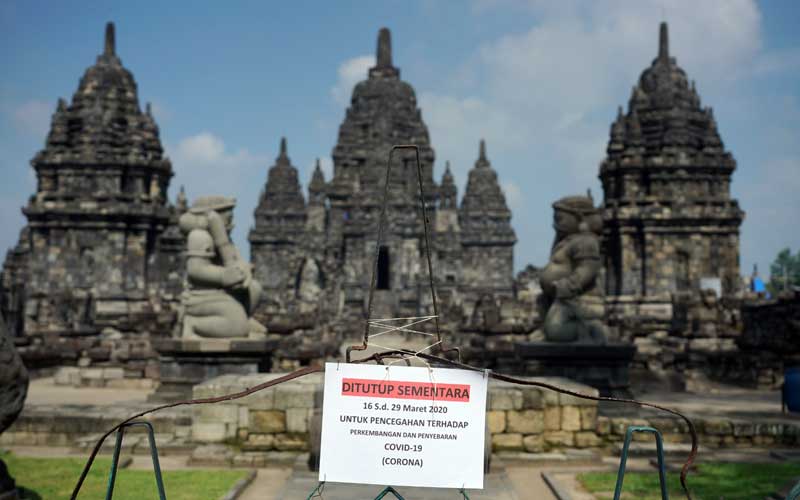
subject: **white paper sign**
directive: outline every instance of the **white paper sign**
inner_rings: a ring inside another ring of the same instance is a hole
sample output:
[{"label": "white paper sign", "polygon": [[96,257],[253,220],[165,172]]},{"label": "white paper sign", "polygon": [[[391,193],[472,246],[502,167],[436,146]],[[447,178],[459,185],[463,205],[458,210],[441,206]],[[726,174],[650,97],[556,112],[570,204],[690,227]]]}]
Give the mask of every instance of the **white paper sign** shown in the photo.
[{"label": "white paper sign", "polygon": [[465,370],[399,366],[362,365],[341,363],[326,363],[319,477],[321,481],[408,486],[483,489],[483,474],[487,378],[484,373]]}]

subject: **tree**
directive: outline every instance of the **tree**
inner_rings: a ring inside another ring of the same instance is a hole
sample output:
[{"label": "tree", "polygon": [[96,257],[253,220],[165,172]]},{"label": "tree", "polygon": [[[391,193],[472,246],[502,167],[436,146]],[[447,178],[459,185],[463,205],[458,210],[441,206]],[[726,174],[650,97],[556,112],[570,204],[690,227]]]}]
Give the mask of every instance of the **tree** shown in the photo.
[{"label": "tree", "polygon": [[770,280],[766,287],[773,296],[788,287],[800,287],[800,250],[793,256],[789,247],[780,251],[770,267]]}]

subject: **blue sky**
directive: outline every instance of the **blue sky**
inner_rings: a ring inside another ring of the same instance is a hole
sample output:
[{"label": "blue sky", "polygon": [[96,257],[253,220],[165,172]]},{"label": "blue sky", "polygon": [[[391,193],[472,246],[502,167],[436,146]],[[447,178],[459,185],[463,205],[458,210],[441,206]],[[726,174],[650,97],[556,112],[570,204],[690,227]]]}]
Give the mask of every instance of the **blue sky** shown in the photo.
[{"label": "blue sky", "polygon": [[0,2],[0,179],[0,251],[14,244],[24,219],[19,210],[36,188],[29,161],[42,146],[58,97],[71,98],[84,71],[101,51],[105,21],[116,22],[117,52],[138,83],[140,102],[152,101],[163,142],[176,172],[170,191],[172,198],[183,183],[190,199],[209,192],[237,196],[235,240],[243,252],[257,198],[284,134],[288,139],[289,154],[305,186],[318,156],[330,175],[330,156],[353,84],[364,78],[373,58],[378,28],[386,26],[392,30],[395,63],[404,79],[414,86],[437,156],[435,175],[439,179],[449,159],[462,195],[467,173],[476,159],[479,138],[486,137],[488,154],[514,212],[512,223],[518,235],[514,267],[546,263],[552,238],[550,203],[561,196],[592,191],[601,199],[597,173],[617,106],[627,104],[631,87],[656,55],[659,21],[669,21],[671,52],[698,87],[704,105],[713,106],[723,140],[738,162],[731,190],[748,215],[742,227],[741,268],[747,275],[756,261],[764,273],[781,247],[800,248],[800,44],[800,3],[788,1],[755,3],[747,0],[621,2],[480,0],[457,2],[427,0],[386,2],[136,2]]}]

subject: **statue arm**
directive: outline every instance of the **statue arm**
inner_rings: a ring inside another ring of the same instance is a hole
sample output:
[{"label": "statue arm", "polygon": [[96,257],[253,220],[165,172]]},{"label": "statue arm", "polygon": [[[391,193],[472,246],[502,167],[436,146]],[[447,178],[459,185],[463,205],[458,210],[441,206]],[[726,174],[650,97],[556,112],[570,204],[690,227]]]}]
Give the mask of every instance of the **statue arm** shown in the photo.
[{"label": "statue arm", "polygon": [[564,299],[574,298],[582,294],[594,284],[601,267],[601,262],[599,248],[599,244],[596,238],[580,238],[570,250],[570,256],[574,266],[573,271],[569,276],[558,280],[554,283],[557,298]]},{"label": "statue arm", "polygon": [[229,267],[233,266],[239,269],[244,276],[240,282],[244,288],[249,287],[252,277],[252,270],[249,264],[244,261],[235,246],[231,241],[224,221],[217,211],[208,211],[208,230],[212,237],[215,246],[220,256],[225,267]]},{"label": "statue arm", "polygon": [[244,274],[239,268],[232,266],[220,266],[210,263],[207,259],[196,257],[189,257],[187,261],[187,273],[189,278],[194,282],[203,285],[210,286],[223,287],[227,288],[242,282],[245,278]]}]

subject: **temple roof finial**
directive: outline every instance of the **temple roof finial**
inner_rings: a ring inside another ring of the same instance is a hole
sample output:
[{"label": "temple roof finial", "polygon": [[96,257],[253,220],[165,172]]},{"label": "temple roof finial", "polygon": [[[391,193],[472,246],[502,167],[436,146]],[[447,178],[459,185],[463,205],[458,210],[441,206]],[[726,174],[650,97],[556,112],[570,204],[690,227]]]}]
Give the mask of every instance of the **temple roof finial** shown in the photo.
[{"label": "temple roof finial", "polygon": [[286,157],[287,155],[287,142],[285,137],[281,137],[280,148],[280,156],[282,157]]},{"label": "temple roof finial", "polygon": [[481,138],[480,142],[479,155],[479,161],[485,161],[487,160],[486,155],[486,149],[485,140]]},{"label": "temple roof finial", "polygon": [[384,27],[379,30],[376,57],[376,67],[381,68],[388,67],[392,67],[391,33],[389,29]]},{"label": "temple roof finial", "polygon": [[668,31],[668,27],[666,22],[662,22],[660,25],[659,46],[659,50],[658,59],[664,61],[669,61],[669,48]]},{"label": "temple roof finial", "polygon": [[115,55],[115,27],[113,22],[108,22],[106,25],[104,51],[104,55],[113,56]]}]

